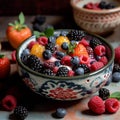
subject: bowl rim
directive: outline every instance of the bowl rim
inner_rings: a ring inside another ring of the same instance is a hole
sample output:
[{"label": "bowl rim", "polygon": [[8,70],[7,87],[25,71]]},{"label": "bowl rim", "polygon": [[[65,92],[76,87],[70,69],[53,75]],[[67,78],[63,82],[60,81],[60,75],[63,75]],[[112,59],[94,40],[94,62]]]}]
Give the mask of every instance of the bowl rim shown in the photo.
[{"label": "bowl rim", "polygon": [[[24,65],[21,61],[19,57],[19,53],[20,49],[22,46],[24,44],[29,41],[32,37],[37,38],[34,36],[32,36],[27,39],[21,43],[21,44],[16,50],[16,56],[17,64],[22,68],[29,72],[29,73],[38,76],[36,77],[41,77],[49,79],[62,80],[72,80],[81,79],[85,79],[87,77],[93,76],[101,72],[114,62],[114,57],[115,55],[114,50],[111,44],[110,44],[102,37],[96,34],[92,33],[82,30],[80,31],[83,31],[98,38],[102,40],[102,42],[106,44],[110,49],[111,51],[111,55],[112,55],[107,65],[106,65],[100,69],[96,71],[82,75],[69,77],[65,77],[53,76],[45,75],[41,73],[36,72]],[[54,33],[55,33],[65,30],[63,31],[73,30],[71,29],[57,29],[59,30],[55,30]]]},{"label": "bowl rim", "polygon": [[[108,14],[120,11],[120,4],[119,6],[112,9],[104,10],[95,10],[87,9],[79,7],[75,4],[75,0],[70,0],[70,2],[71,6],[75,9],[80,10],[84,12],[96,14],[107,14],[108,12]],[[77,2],[80,2],[82,0],[77,0]]]}]

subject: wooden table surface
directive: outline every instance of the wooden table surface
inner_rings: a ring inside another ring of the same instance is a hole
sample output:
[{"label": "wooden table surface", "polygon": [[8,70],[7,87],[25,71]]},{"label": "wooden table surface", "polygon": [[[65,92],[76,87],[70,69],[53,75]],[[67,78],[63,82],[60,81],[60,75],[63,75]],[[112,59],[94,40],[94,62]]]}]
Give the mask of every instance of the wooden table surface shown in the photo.
[{"label": "wooden table surface", "polygon": [[[11,66],[11,74],[7,80],[6,82],[2,82],[4,83],[2,91],[2,93],[6,93],[3,91],[7,91],[10,87],[17,86],[21,92],[21,93],[25,93],[23,95],[22,102],[27,105],[30,106],[29,113],[29,114],[26,120],[59,120],[52,115],[58,107],[65,107],[67,111],[67,115],[63,118],[59,119],[62,120],[119,120],[120,114],[120,108],[118,112],[114,114],[110,114],[94,115],[89,112],[88,108],[87,103],[90,98],[89,97],[81,100],[65,102],[48,100],[49,99],[43,98],[33,93],[28,89],[24,85],[18,75],[17,71],[17,67],[16,63],[12,63]],[[2,44],[2,49],[0,52],[5,54],[5,55],[11,59],[11,53],[14,49],[10,46],[6,38],[6,36],[5,31],[9,22],[12,22],[17,19],[16,15],[15,17],[1,17],[0,20],[0,41]],[[113,33],[105,37],[106,39],[114,48],[120,45],[120,26],[118,26]],[[69,19],[70,18],[65,18],[62,16],[46,16],[46,23],[44,24],[51,24],[53,25],[58,24],[62,22],[63,23]],[[10,118],[9,117],[12,112],[3,111],[1,108],[0,113],[0,120],[13,120],[15,119]],[[116,91],[120,91],[120,83],[112,83],[108,86],[105,86],[112,92]],[[34,19],[35,16],[26,16],[26,22],[28,26],[32,28],[32,23]],[[69,22],[66,24],[69,24],[70,20]],[[28,100],[32,99],[31,100],[31,101]]]}]

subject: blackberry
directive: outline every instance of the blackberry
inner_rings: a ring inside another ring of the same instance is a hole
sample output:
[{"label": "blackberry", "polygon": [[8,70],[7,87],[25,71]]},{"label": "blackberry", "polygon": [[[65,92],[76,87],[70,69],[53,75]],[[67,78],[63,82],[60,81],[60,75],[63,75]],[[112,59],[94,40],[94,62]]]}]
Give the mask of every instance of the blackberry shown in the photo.
[{"label": "blackberry", "polygon": [[89,73],[90,71],[89,67],[85,64],[81,64],[77,67],[82,67],[84,69],[84,73]]},{"label": "blackberry", "polygon": [[14,113],[15,117],[21,120],[24,120],[28,115],[28,110],[24,107],[22,106],[18,106],[14,109]]},{"label": "blackberry", "polygon": [[104,100],[108,99],[110,95],[110,91],[106,88],[101,88],[99,91],[99,97],[100,97]]},{"label": "blackberry", "polygon": [[48,69],[49,67],[49,69],[53,69],[55,67],[55,63],[54,62],[50,62],[48,61],[44,63],[43,66]]},{"label": "blackberry", "polygon": [[41,72],[43,68],[43,66],[39,58],[38,58],[34,55],[30,55],[27,60],[27,66],[33,70],[39,72]]},{"label": "blackberry", "polygon": [[119,64],[115,63],[113,68],[113,72],[120,72],[120,68]]},{"label": "blackberry", "polygon": [[102,45],[102,43],[98,38],[94,37],[92,38],[94,39],[90,40],[90,45],[93,49],[98,45]]},{"label": "blackberry", "polygon": [[46,49],[51,51],[51,53],[54,53],[55,49],[55,43],[49,42],[51,43],[48,43],[45,47]]},{"label": "blackberry", "polygon": [[67,77],[68,75],[69,70],[68,69],[67,67],[60,67],[57,72],[56,76]]},{"label": "blackberry", "polygon": [[86,48],[90,58],[93,59],[94,59],[94,52],[92,48],[88,46]]},{"label": "blackberry", "polygon": [[105,1],[101,1],[99,4],[99,7],[102,9],[106,9],[107,3]]},{"label": "blackberry", "polygon": [[50,69],[44,69],[42,72],[43,74],[53,76],[55,75],[54,72]]},{"label": "blackberry", "polygon": [[84,31],[76,30],[71,30],[67,35],[68,38],[72,41],[73,40],[78,41],[82,39],[82,38],[86,36],[85,32]]}]

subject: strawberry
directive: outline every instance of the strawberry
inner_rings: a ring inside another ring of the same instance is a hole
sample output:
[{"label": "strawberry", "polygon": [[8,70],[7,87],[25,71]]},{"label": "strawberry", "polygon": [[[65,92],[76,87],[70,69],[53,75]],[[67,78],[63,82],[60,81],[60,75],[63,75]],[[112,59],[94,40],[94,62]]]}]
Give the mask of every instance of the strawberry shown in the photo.
[{"label": "strawberry", "polygon": [[5,55],[0,55],[0,79],[4,79],[5,78],[9,75],[10,71],[10,60],[6,57],[3,56]]},{"label": "strawberry", "polygon": [[84,45],[80,43],[79,44],[78,43],[74,49],[73,54],[73,56],[78,56],[79,57],[83,55],[84,56],[89,57],[88,53]]}]

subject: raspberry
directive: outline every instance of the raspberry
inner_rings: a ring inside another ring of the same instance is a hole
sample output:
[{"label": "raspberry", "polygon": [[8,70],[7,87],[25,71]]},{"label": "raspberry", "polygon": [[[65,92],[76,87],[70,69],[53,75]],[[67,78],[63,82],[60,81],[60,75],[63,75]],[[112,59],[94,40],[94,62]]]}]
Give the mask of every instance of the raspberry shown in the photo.
[{"label": "raspberry", "polygon": [[98,96],[94,96],[89,100],[88,105],[89,109],[95,113],[97,114],[101,114],[105,112],[105,108],[104,101]]},{"label": "raspberry", "polygon": [[106,50],[105,46],[101,45],[99,45],[94,48],[94,53],[99,56],[101,56],[105,55],[106,51]]},{"label": "raspberry", "polygon": [[90,62],[90,58],[87,56],[82,55],[81,57],[80,55],[80,64],[89,64]]},{"label": "raspberry", "polygon": [[28,46],[28,49],[31,50],[31,48],[32,48],[34,44],[38,44],[39,43],[35,41],[31,41]]},{"label": "raspberry", "polygon": [[119,107],[119,101],[117,99],[113,98],[108,98],[105,102],[105,107],[106,111],[108,111],[110,113],[114,113],[118,111]]},{"label": "raspberry", "polygon": [[85,46],[89,46],[89,45],[88,41],[84,38],[82,38],[82,39],[79,43],[84,45]]},{"label": "raspberry", "polygon": [[66,65],[71,66],[71,56],[65,55],[67,56],[65,56],[61,59],[61,63],[62,65]]},{"label": "raspberry", "polygon": [[95,71],[103,67],[105,65],[101,62],[94,62],[91,66],[91,71]]},{"label": "raspberry", "polygon": [[74,74],[75,74],[73,70],[69,70],[68,75],[68,77],[74,76]]},{"label": "raspberry", "polygon": [[14,108],[15,110],[15,108],[17,104],[16,98],[14,96],[10,95],[7,95],[2,99],[1,104],[2,102],[2,106],[5,110],[10,111],[12,111]]},{"label": "raspberry", "polygon": [[117,63],[120,57],[120,46],[119,46],[114,49],[115,53],[115,60]]},{"label": "raspberry", "polygon": [[47,44],[48,44],[48,38],[44,36],[42,36],[37,39],[38,43],[44,46]]},{"label": "raspberry", "polygon": [[102,62],[105,66],[108,62],[108,60],[106,56],[104,56],[100,58],[99,61],[100,62]]},{"label": "raspberry", "polygon": [[106,88],[101,88],[99,91],[99,97],[100,97],[104,100],[108,99],[108,98],[110,95],[110,93],[108,89]]},{"label": "raspberry", "polygon": [[11,54],[12,61],[15,62],[16,62],[16,50],[14,50]]}]

